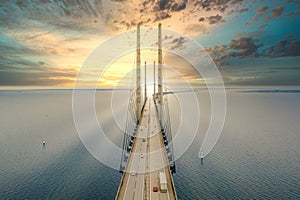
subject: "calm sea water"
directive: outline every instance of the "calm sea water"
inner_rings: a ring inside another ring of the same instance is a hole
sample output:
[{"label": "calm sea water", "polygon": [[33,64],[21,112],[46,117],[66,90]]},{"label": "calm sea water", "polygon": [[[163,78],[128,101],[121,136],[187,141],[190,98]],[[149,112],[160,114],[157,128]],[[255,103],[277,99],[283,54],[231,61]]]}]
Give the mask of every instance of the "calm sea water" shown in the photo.
[{"label": "calm sea water", "polygon": [[[227,93],[228,102],[226,122],[220,140],[202,164],[197,156],[210,116],[209,98],[205,90],[198,93],[201,110],[201,122],[198,136],[186,153],[176,162],[177,170],[174,179],[179,199],[300,199],[300,127],[299,123],[300,115],[300,93],[295,91],[285,92],[271,91],[249,92],[235,90]],[[0,91],[0,199],[114,199],[121,177],[119,173],[95,160],[84,147],[79,138],[74,124],[72,112],[72,91],[66,90],[35,90],[33,91]],[[96,109],[98,113],[104,112],[103,105],[110,105],[110,91],[98,91],[96,97]],[[119,130],[107,117],[106,122],[109,131],[107,136],[119,146],[122,140]],[[180,112],[172,108],[171,117],[174,124],[173,129],[176,133],[176,124],[178,124]],[[170,96],[170,107],[177,102]],[[42,146],[42,139],[46,138],[46,147]]]}]

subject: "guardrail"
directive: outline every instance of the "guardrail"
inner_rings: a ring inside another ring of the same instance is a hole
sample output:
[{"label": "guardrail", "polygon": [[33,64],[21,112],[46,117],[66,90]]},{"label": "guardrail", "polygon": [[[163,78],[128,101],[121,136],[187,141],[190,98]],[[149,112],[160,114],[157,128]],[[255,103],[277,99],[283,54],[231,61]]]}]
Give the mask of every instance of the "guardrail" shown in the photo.
[{"label": "guardrail", "polygon": [[167,170],[170,176],[171,181],[172,185],[171,183],[172,187],[172,189],[174,196],[175,199],[173,200],[178,200],[177,194],[176,191],[174,182],[173,177],[171,173],[171,172],[170,168],[169,170]]},{"label": "guardrail", "polygon": [[124,182],[124,178],[126,174],[127,173],[123,173],[121,180],[121,182],[118,188],[117,194],[115,198],[115,200],[118,200],[120,193],[121,188]]}]

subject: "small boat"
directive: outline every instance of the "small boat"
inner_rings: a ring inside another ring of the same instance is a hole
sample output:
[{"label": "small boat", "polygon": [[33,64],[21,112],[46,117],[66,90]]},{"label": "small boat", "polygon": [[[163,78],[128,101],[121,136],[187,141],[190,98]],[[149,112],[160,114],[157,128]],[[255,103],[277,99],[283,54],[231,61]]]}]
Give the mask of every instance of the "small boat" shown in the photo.
[{"label": "small boat", "polygon": [[203,160],[204,158],[204,153],[202,151],[200,154],[200,159]]},{"label": "small boat", "polygon": [[42,142],[42,143],[44,147],[46,143],[44,138]]}]

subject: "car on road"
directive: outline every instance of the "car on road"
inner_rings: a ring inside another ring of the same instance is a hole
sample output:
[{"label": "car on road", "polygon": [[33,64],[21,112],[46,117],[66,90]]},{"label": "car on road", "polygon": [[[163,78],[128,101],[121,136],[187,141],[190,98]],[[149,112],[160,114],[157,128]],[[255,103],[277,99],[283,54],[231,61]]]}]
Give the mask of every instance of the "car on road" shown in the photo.
[{"label": "car on road", "polygon": [[153,186],[153,192],[158,192],[158,186]]},{"label": "car on road", "polygon": [[132,176],[135,176],[136,174],[135,170],[134,172],[133,170],[131,173]]}]

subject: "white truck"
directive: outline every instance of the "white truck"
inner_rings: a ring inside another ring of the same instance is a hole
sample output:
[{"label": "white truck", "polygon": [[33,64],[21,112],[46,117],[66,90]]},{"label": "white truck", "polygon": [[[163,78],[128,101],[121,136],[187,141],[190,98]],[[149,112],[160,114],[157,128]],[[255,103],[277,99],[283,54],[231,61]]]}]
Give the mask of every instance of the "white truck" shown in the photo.
[{"label": "white truck", "polygon": [[166,193],[167,191],[167,181],[165,172],[159,172],[159,182],[160,190],[162,193]]}]

